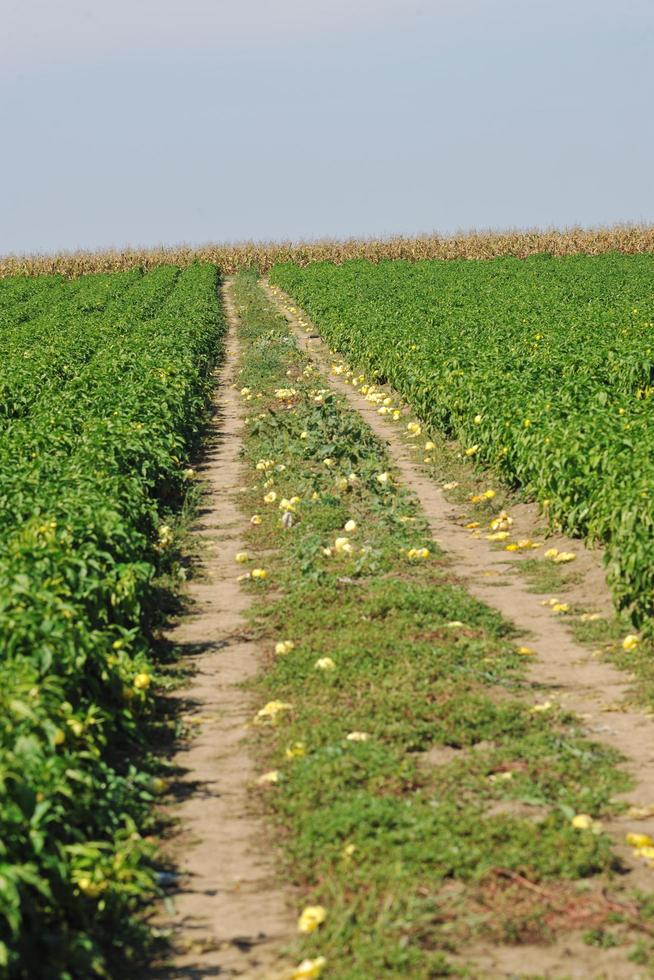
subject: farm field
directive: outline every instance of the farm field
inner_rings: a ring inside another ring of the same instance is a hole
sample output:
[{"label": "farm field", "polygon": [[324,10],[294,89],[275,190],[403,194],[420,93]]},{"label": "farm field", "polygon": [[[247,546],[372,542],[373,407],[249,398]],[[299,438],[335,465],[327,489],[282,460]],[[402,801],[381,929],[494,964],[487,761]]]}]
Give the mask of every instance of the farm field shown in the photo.
[{"label": "farm field", "polygon": [[346,263],[341,266],[319,263],[302,268],[289,264],[275,267],[270,278],[295,298],[315,321],[328,343],[356,366],[391,384],[428,426],[459,440],[467,456],[488,465],[509,484],[518,485],[568,532],[605,545],[608,576],[618,607],[627,609],[638,626],[649,627],[654,606],[654,452],[651,397],[654,393],[654,257],[613,254],[603,256],[501,258],[488,261]]},{"label": "farm field", "polygon": [[[650,620],[652,594],[649,406],[652,388],[652,255],[585,256],[325,263],[276,265],[267,281],[246,267],[224,282],[216,263],[161,264],[80,275],[15,275],[0,279],[0,701],[0,978],[4,980],[234,975],[253,980],[362,980],[397,977],[643,978],[654,974],[654,724],[641,702],[652,695]],[[620,614],[613,618],[599,553],[583,546],[601,541]],[[611,658],[638,674],[640,703]]]},{"label": "farm field", "polygon": [[[243,273],[228,285],[237,370],[233,391],[240,396],[244,468],[236,489],[247,534],[232,558],[235,578],[252,601],[246,634],[257,639],[262,668],[252,690],[247,730],[259,776],[248,776],[250,792],[270,817],[279,852],[278,880],[287,882],[299,943],[288,932],[277,943],[290,953],[287,970],[267,959],[273,937],[266,934],[242,955],[238,970],[276,978],[400,976],[644,977],[651,973],[649,836],[653,824],[654,770],[641,745],[651,722],[621,699],[625,686],[616,670],[603,668],[569,636],[568,618],[510,580],[501,548],[466,536],[469,559],[462,561],[453,533],[447,535],[449,555],[434,541],[443,520],[433,512],[433,491],[401,457],[432,437],[396,395],[384,393],[411,436],[388,436],[362,376],[335,357],[325,361],[313,349],[315,330],[294,304],[265,293],[253,274]],[[207,952],[190,961],[196,969],[234,969],[234,960],[201,933]],[[498,482],[485,501],[486,521],[496,520],[511,502]],[[242,937],[258,933],[245,900]],[[197,880],[196,893],[205,896],[214,877]],[[501,575],[494,587],[478,585],[483,575]],[[261,908],[269,911],[270,893],[261,888]]]},{"label": "farm field", "polygon": [[0,629],[2,640],[0,670],[0,976],[58,977],[122,976],[147,933],[135,915],[156,890],[152,844],[147,838],[154,826],[153,803],[161,789],[157,763],[148,747],[167,730],[167,720],[158,712],[152,696],[160,654],[154,639],[167,594],[182,574],[174,529],[192,477],[187,454],[198,443],[212,386],[211,371],[221,352],[222,322],[214,267],[196,266],[185,271],[171,267],[67,280],[59,277],[6,279],[0,283]]}]

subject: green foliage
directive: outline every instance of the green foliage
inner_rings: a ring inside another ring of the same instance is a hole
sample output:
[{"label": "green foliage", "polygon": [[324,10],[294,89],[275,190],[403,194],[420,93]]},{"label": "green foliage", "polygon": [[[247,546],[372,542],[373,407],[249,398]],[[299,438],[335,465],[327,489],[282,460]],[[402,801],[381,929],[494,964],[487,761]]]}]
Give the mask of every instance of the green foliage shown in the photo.
[{"label": "green foliage", "polygon": [[290,265],[275,267],[270,279],[290,292],[314,318],[332,347],[392,384],[428,425],[458,439],[467,447],[478,446],[476,457],[541,502],[548,501],[550,515],[571,533],[605,543],[609,578],[619,607],[629,609],[640,626],[654,614],[654,463],[651,397],[654,393],[653,255],[627,256],[615,253],[603,256],[505,258],[488,261],[345,263],[341,268],[323,262],[303,269]]},{"label": "green foliage", "polygon": [[167,266],[145,275],[137,271],[67,281],[54,277],[0,282],[0,613],[0,976],[60,978],[115,975],[129,965],[140,930],[134,914],[153,889],[152,848],[142,837],[151,824],[151,774],[133,763],[157,706],[149,683],[154,669],[151,636],[159,605],[158,576],[178,570],[170,530],[162,527],[185,497],[187,456],[200,433],[211,388],[211,370],[219,354],[222,331],[213,267],[193,266],[184,272]]}]

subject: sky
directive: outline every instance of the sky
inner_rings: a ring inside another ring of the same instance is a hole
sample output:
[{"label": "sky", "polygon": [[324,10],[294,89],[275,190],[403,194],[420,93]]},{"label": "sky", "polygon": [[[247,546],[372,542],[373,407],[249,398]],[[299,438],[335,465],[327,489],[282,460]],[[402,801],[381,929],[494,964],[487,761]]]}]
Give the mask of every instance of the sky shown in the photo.
[{"label": "sky", "polygon": [[651,123],[654,2],[643,0],[177,0],[0,0],[0,254],[167,244],[389,236],[470,230],[591,226],[654,221],[654,128]]}]

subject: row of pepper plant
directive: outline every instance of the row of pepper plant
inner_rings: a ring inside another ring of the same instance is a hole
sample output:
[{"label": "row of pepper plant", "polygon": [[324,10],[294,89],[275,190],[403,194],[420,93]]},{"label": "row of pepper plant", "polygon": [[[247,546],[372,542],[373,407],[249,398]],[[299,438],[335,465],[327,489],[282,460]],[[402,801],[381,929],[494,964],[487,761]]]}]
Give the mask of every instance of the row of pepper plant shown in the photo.
[{"label": "row of pepper plant", "polygon": [[192,266],[183,271],[166,265],[146,274],[138,270],[69,280],[55,276],[7,279],[0,283],[0,835],[0,977],[78,977],[127,975],[148,940],[140,910],[157,882],[152,847],[153,801],[161,787],[149,738],[158,720],[156,630],[165,593],[162,584],[183,577],[175,536],[176,517],[193,483],[189,457],[202,431],[212,387],[212,372],[222,350],[223,328],[214,266]]}]

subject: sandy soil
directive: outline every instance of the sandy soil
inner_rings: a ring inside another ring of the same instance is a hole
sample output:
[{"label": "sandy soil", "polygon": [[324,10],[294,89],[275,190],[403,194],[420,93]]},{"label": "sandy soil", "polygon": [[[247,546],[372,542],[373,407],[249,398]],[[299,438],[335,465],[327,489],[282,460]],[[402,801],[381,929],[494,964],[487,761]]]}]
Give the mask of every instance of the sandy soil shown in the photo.
[{"label": "sandy soil", "polygon": [[[309,336],[289,308],[296,305],[290,300],[279,301],[266,283],[268,295],[286,317],[302,348],[314,358],[332,389],[345,396],[386,446],[404,482],[415,493],[429,521],[434,539],[451,558],[453,571],[470,593],[496,609],[520,630],[537,655],[530,659],[529,679],[532,685],[534,704],[552,701],[582,717],[589,735],[619,751],[625,758],[625,768],[634,779],[634,789],[623,798],[641,807],[654,803],[654,719],[625,701],[634,679],[607,663],[598,662],[589,650],[573,641],[564,621],[542,605],[543,596],[529,592],[525,582],[513,573],[522,556],[496,550],[483,538],[473,538],[460,521],[461,506],[449,503],[431,478],[415,463],[396,429],[377,414],[377,407],[329,372],[333,359],[314,329]],[[510,946],[468,950],[464,961],[483,977],[580,977],[629,980],[649,975],[626,960],[626,949],[598,950],[572,938],[549,947]],[[607,611],[612,608],[598,553],[587,550],[580,541],[558,535],[551,544],[578,554],[574,570],[584,574],[569,598],[590,610]],[[632,857],[631,849],[624,844],[624,835],[631,830],[654,835],[654,817],[636,822],[625,817],[605,828],[616,837],[616,850],[628,870],[623,877],[623,888],[651,891],[654,885],[654,872]],[[521,504],[518,527],[524,534],[538,521],[536,509]]]},{"label": "sandy soil", "polygon": [[175,954],[171,966],[156,975],[168,977],[233,977],[266,980],[279,975],[285,964],[279,952],[295,933],[295,915],[288,895],[275,884],[274,852],[267,827],[252,806],[252,788],[258,774],[244,738],[257,706],[240,686],[258,670],[257,649],[247,638],[243,616],[250,600],[238,583],[234,554],[242,548],[247,522],[235,504],[242,478],[240,465],[241,421],[237,393],[229,387],[234,379],[237,345],[234,327],[235,315],[227,282],[223,293],[230,326],[226,364],[218,378],[212,430],[198,471],[207,491],[194,526],[204,552],[203,575],[187,587],[192,609],[169,634],[195,672],[190,686],[182,692],[185,708],[182,719],[194,729],[194,735],[181,746],[171,761],[181,770],[174,813],[179,829],[166,846],[181,868],[180,886],[169,893],[175,914],[163,916],[163,925],[173,930]]}]

